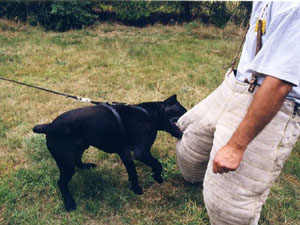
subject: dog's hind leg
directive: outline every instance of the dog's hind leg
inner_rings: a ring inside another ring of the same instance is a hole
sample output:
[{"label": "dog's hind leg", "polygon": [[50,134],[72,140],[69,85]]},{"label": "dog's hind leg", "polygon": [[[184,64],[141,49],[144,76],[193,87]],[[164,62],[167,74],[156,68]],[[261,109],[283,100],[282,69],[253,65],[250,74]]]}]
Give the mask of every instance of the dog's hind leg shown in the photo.
[{"label": "dog's hind leg", "polygon": [[58,163],[58,165],[60,172],[60,178],[58,182],[58,185],[63,198],[64,204],[67,211],[74,210],[76,209],[77,205],[75,201],[71,195],[68,189],[68,183],[71,179],[75,172],[75,165],[59,165]]},{"label": "dog's hind leg", "polygon": [[75,201],[71,195],[68,189],[68,183],[71,179],[75,172],[75,162],[74,151],[73,153],[70,149],[66,150],[63,146],[59,146],[56,142],[53,142],[48,139],[47,140],[47,145],[50,152],[55,160],[60,172],[60,177],[57,183],[63,198],[65,209],[69,211],[71,210],[75,210],[77,206]]},{"label": "dog's hind leg", "polygon": [[138,181],[138,177],[135,165],[132,158],[130,152],[128,151],[124,151],[126,152],[120,152],[118,153],[122,161],[126,168],[128,175],[129,179],[131,182],[131,186],[134,193],[137,194],[141,195],[143,193],[142,189],[139,185]]},{"label": "dog's hind leg", "polygon": [[96,167],[96,164],[92,163],[83,163],[81,157],[82,159],[82,155],[86,148],[80,148],[76,151],[75,160],[75,164],[78,168],[83,169],[92,169]]},{"label": "dog's hind leg", "polygon": [[135,149],[133,157],[136,160],[138,160],[142,162],[148,166],[151,167],[154,174],[153,176],[155,181],[159,182],[157,183],[162,183],[163,181],[163,179],[161,175],[162,171],[162,167],[160,162],[151,155],[150,150],[148,151],[143,150],[139,149]]}]

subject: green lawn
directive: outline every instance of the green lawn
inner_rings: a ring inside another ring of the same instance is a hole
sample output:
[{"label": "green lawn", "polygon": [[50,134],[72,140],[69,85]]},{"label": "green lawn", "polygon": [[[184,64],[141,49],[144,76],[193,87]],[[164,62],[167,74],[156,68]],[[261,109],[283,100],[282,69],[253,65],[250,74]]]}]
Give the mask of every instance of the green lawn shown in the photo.
[{"label": "green lawn", "polygon": [[[141,28],[128,27],[115,24],[103,24],[87,29],[63,33],[45,32],[41,29],[0,20],[0,76],[79,96],[86,97],[99,101],[113,101],[134,103],[163,100],[176,92],[179,100],[186,108],[190,108],[205,97],[221,83],[224,75],[234,56],[244,33],[242,29],[229,26],[223,30],[194,23],[183,25],[164,26],[158,25]],[[67,110],[88,105],[83,103],[30,88],[0,81],[0,224],[128,224],[209,224],[203,201],[200,187],[189,185],[183,182],[176,163],[175,145],[176,140],[166,133],[160,132],[151,151],[162,162],[164,183],[158,185],[152,178],[150,168],[136,161],[141,186],[145,192],[141,197],[130,192],[125,169],[117,155],[110,155],[92,148],[88,149],[84,155],[84,161],[96,163],[97,167],[91,171],[77,171],[69,185],[78,207],[75,212],[66,212],[56,183],[59,175],[55,163],[46,148],[44,136],[33,134],[32,128],[35,124],[49,122],[61,113]],[[265,225],[300,224],[300,143],[295,148],[280,177],[274,185],[262,214],[260,223]]]}]

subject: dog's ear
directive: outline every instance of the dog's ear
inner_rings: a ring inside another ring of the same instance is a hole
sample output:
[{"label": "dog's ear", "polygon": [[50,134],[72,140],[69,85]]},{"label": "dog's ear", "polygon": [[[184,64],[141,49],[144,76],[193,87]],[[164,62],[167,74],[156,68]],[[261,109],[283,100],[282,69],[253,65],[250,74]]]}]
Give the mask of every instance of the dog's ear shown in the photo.
[{"label": "dog's ear", "polygon": [[174,103],[178,102],[177,99],[177,95],[175,94],[171,96],[164,101],[164,103],[170,104],[174,104]]}]

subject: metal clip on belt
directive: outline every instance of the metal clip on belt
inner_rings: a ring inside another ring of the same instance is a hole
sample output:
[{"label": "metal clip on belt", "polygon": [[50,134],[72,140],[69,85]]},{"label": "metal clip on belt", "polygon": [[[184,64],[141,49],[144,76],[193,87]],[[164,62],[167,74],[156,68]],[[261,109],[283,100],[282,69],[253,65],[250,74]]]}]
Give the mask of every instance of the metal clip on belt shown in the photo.
[{"label": "metal clip on belt", "polygon": [[253,79],[253,76],[249,82],[250,85],[248,89],[248,92],[253,93],[257,84],[257,80],[256,75]]}]

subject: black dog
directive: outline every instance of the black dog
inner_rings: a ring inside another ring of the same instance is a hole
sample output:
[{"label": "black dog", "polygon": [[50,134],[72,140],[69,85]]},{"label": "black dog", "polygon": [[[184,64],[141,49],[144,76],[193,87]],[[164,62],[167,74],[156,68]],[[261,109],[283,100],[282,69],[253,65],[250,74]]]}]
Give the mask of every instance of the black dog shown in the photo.
[{"label": "black dog", "polygon": [[142,162],[151,167],[154,173],[154,179],[160,184],[163,180],[161,176],[162,167],[158,160],[153,157],[150,152],[151,147],[155,140],[158,130],[166,131],[176,138],[182,138],[182,133],[176,125],[177,120],[187,111],[177,100],[176,95],[174,95],[162,102],[148,102],[135,105],[117,104],[111,104],[103,103],[96,106],[85,107],[66,112],[57,117],[52,123],[48,124],[37,125],[32,129],[36,133],[42,133],[46,134],[47,145],[48,149],[55,160],[60,171],[60,177],[58,184],[67,210],[75,210],[76,204],[69,191],[67,186],[72,177],[75,172],[75,166],[84,169],[94,168],[96,164],[86,163],[82,163],[81,158],[83,153],[90,145],[109,153],[117,153],[120,157],[126,168],[133,192],[137,194],[143,194],[142,188],[139,186],[137,172],[130,152],[133,151],[133,158]]}]

